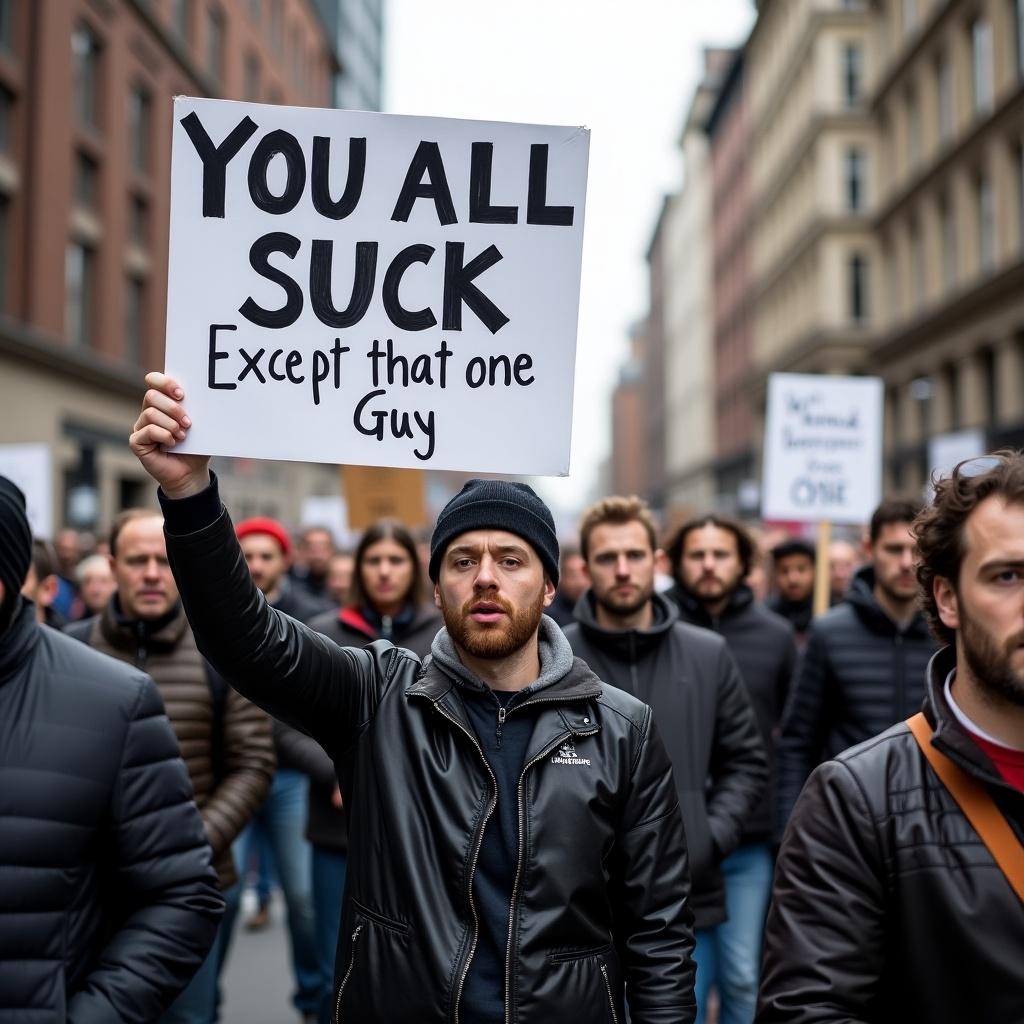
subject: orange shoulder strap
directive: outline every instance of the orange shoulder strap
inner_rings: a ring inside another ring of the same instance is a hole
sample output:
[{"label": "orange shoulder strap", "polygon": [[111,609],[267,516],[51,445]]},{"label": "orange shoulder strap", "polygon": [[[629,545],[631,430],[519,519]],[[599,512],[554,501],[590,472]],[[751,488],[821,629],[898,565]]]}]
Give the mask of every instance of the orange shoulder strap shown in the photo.
[{"label": "orange shoulder strap", "polygon": [[1024,847],[1007,822],[984,786],[965,772],[947,756],[931,743],[933,732],[923,713],[917,713],[906,722],[918,745],[942,783],[954,798],[968,820],[981,838],[1019,899],[1024,903]]}]

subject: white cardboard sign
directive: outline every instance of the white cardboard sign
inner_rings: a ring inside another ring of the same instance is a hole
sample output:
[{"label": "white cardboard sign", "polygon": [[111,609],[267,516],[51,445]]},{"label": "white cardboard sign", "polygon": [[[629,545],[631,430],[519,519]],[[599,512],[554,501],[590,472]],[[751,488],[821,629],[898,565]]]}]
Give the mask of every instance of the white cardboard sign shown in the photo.
[{"label": "white cardboard sign", "polygon": [[34,536],[49,539],[53,537],[53,486],[51,449],[48,444],[42,443],[0,444],[0,474],[13,481],[25,495],[27,516]]},{"label": "white cardboard sign", "polygon": [[764,519],[858,524],[869,520],[881,497],[883,384],[879,378],[789,374],[774,374],[769,377],[762,488],[763,498],[762,514]]},{"label": "white cardboard sign", "polygon": [[589,135],[587,129],[285,107],[180,97],[174,103],[166,367],[183,385],[193,426],[183,452],[276,459],[520,474],[565,475],[568,471]]}]

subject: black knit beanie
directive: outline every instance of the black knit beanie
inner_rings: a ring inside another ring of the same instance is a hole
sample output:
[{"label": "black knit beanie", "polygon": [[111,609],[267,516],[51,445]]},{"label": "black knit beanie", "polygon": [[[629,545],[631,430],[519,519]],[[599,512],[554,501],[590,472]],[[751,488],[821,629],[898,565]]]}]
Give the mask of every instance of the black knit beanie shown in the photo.
[{"label": "black knit beanie", "polygon": [[551,581],[557,585],[559,577],[559,547],[553,518],[549,509],[529,485],[509,481],[472,479],[448,503],[439,515],[432,535],[429,568],[430,580],[437,581],[441,559],[450,542],[465,532],[488,528],[508,531],[526,540],[536,551]]},{"label": "black knit beanie", "polygon": [[0,632],[6,629],[18,600],[19,594],[30,567],[32,550],[32,535],[26,513],[25,499],[21,490],[8,478],[0,475],[0,582],[3,586],[4,595],[0,610]]}]

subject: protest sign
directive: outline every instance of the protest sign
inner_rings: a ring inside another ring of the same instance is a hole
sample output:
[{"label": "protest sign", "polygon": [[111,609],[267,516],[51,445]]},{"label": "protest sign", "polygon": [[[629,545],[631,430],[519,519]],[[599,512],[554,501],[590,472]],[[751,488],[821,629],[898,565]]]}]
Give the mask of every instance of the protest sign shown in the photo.
[{"label": "protest sign", "polygon": [[178,97],[174,107],[166,368],[183,386],[193,427],[182,452],[383,466],[564,475],[568,469],[589,133],[586,129],[296,108]]},{"label": "protest sign", "polygon": [[882,382],[879,378],[789,374],[774,374],[769,377],[762,488],[763,497],[762,514],[764,519],[859,524],[867,521],[880,501],[882,457]]},{"label": "protest sign", "polygon": [[25,494],[27,516],[33,533],[36,537],[53,539],[53,485],[51,452],[49,445],[42,443],[0,444],[0,474],[12,480]]},{"label": "protest sign", "polygon": [[984,430],[975,428],[933,436],[928,441],[929,478],[925,486],[925,497],[930,502],[935,494],[932,481],[951,475],[952,471],[958,463],[988,453]]},{"label": "protest sign", "polygon": [[378,520],[385,518],[398,520],[410,529],[428,525],[425,495],[425,482],[422,472],[416,470],[345,466],[342,471],[342,481],[348,509],[349,526],[355,530],[364,530]]}]

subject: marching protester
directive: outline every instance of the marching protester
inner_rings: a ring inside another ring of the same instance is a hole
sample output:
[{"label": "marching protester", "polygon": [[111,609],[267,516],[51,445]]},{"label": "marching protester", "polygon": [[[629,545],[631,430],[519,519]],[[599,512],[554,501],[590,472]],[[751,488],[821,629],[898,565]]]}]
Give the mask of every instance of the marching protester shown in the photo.
[{"label": "marching protester", "polygon": [[[232,843],[261,804],[269,788],[275,764],[268,717],[224,683],[200,655],[168,564],[161,514],[145,509],[130,509],[117,516],[110,534],[111,563],[117,589],[101,615],[70,625],[66,632],[97,650],[147,672],[155,682],[180,745],[212,851],[221,891],[234,900],[237,877],[232,857]],[[162,1018],[163,1024],[206,1022],[215,1020],[220,955],[216,947]]]},{"label": "marching protester", "polygon": [[354,559],[351,553],[345,551],[334,553],[329,561],[326,582],[327,593],[334,606],[339,608],[349,603],[354,569]]},{"label": "marching protester", "polygon": [[855,546],[848,541],[840,539],[831,542],[829,546],[829,576],[830,604],[834,605],[844,599],[855,572],[859,568],[861,560]]},{"label": "marching protester", "polygon": [[382,639],[364,648],[342,647],[271,608],[251,581],[205,457],[164,451],[188,433],[183,392],[173,379],[153,372],[130,446],[161,487],[169,554],[188,614],[204,653],[248,696],[318,740],[341,769],[341,790],[351,826],[348,872],[336,969],[335,1018],[362,1022],[491,1024],[496,1019],[624,1021],[627,999],[632,1024],[693,1020],[693,949],[686,846],[671,768],[646,704],[602,682],[573,655],[558,625],[543,616],[558,583],[558,546],[550,511],[528,486],[504,481],[472,481],[442,510],[432,535],[429,573],[444,621],[427,663]]},{"label": "marching protester", "polygon": [[[752,703],[723,638],[681,622],[674,602],[654,591],[656,532],[650,512],[640,498],[610,497],[592,506],[582,515],[579,547],[585,560],[591,589],[576,607],[577,622],[565,629],[574,653],[602,678],[650,704],[672,760],[688,845],[697,941],[697,1019],[702,1021],[714,968],[715,930],[727,917],[721,861],[738,848],[745,827],[763,799],[768,767]],[[756,955],[752,964],[729,965],[731,980],[743,975],[736,987],[741,1005],[752,1002],[756,991]],[[749,917],[736,920],[739,930],[752,923]]]},{"label": "marching protester", "polygon": [[19,591],[30,566],[32,540],[22,493],[9,479],[0,476],[0,820],[0,1018],[11,1021],[152,1024],[197,970],[214,940],[223,905],[192,787],[155,685],[146,674],[105,657],[40,624]]},{"label": "marching protester", "polygon": [[793,627],[798,645],[803,648],[813,616],[813,599],[816,553],[812,545],[800,538],[787,538],[771,548],[772,576],[775,592],[768,605],[771,610],[787,620]]},{"label": "marching protester", "polygon": [[83,608],[81,617],[85,618],[102,612],[116,588],[108,556],[100,554],[86,556],[76,567],[75,576]]},{"label": "marching protester", "polygon": [[750,1024],[755,1013],[763,927],[770,893],[773,867],[772,843],[775,826],[775,744],[797,657],[792,626],[757,601],[746,582],[756,553],[753,539],[739,522],[726,517],[707,514],[691,519],[676,531],[666,550],[675,574],[675,586],[668,594],[679,607],[680,620],[718,632],[724,639],[751,698],[761,736],[769,761],[769,784],[762,800],[745,818],[739,847],[721,861],[727,919],[705,933],[697,933],[698,997],[713,983],[720,997],[720,1024]]},{"label": "marching protester", "polygon": [[857,572],[844,600],[814,622],[794,683],[779,742],[779,835],[810,772],[822,761],[886,729],[920,708],[924,693],[924,669],[936,647],[921,610],[915,568],[917,554],[912,525],[921,503],[896,497],[882,502],[871,517],[869,563]]},{"label": "marching protester", "polygon": [[563,627],[574,622],[574,609],[579,599],[587,589],[589,583],[586,573],[584,561],[577,546],[573,544],[560,544],[560,572],[558,588],[554,600],[545,613]]},{"label": "marching protester", "polygon": [[917,519],[918,573],[926,616],[943,647],[927,666],[924,711],[817,768],[798,800],[780,851],[769,918],[758,1017],[759,1024],[849,1021],[927,1021],[931,1024],[1024,1020],[1021,951],[1024,947],[1024,707],[1024,453],[1006,452],[964,462],[937,484],[934,501]]},{"label": "marching protester", "polygon": [[333,607],[333,599],[328,587],[328,574],[331,560],[335,553],[334,539],[330,530],[322,526],[309,526],[300,535],[295,556],[288,573],[295,583],[297,589],[308,599],[319,605],[321,612]]},{"label": "marching protester", "polygon": [[[418,558],[414,537],[397,521],[384,519],[367,528],[355,550],[349,602],[337,612],[327,612],[311,620],[311,627],[343,646],[364,646],[375,640],[385,639],[425,659],[442,622],[439,612],[425,600],[424,571]],[[318,745],[315,751],[308,751],[306,756],[314,760],[310,790],[307,835],[313,847],[313,887],[317,921],[317,945],[326,970],[330,973],[338,939],[341,902],[345,884],[348,844],[347,822],[332,761]],[[333,1009],[328,993],[328,1009]]]},{"label": "marching protester", "polygon": [[[292,1000],[297,1010],[308,1019],[316,1020],[327,978],[316,943],[311,851],[305,837],[309,784],[305,758],[292,756],[294,748],[303,738],[288,735],[296,731],[275,720],[273,731],[277,768],[266,797],[235,843],[236,870],[241,878],[254,857],[262,877],[267,877],[272,864],[280,881],[286,909],[292,971],[296,988]],[[236,535],[252,579],[272,607],[303,622],[319,612],[319,605],[294,586],[287,574],[292,549],[291,538],[283,524],[269,517],[253,517],[237,524]],[[220,946],[222,960],[226,953],[239,903],[232,900],[223,924],[225,936]],[[269,892],[258,892],[260,903],[254,916],[258,928],[261,914],[265,921],[269,913]]]}]

